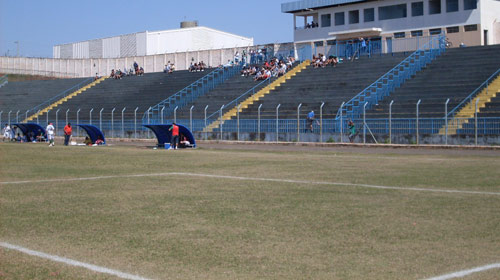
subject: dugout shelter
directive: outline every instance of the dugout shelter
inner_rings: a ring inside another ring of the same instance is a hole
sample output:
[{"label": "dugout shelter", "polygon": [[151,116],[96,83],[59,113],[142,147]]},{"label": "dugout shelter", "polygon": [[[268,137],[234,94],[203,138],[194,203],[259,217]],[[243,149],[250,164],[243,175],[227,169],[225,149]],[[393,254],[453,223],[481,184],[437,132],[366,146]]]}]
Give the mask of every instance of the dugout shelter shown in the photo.
[{"label": "dugout shelter", "polygon": [[[156,137],[158,141],[158,147],[164,147],[166,143],[170,143],[171,141],[171,133],[169,130],[172,125],[170,124],[168,125],[162,124],[160,125],[143,125],[143,126],[152,130],[156,136]],[[179,133],[185,137],[191,144],[194,149],[196,147],[196,143],[194,137],[192,133],[189,129],[182,125],[176,124],[179,128]]]}]

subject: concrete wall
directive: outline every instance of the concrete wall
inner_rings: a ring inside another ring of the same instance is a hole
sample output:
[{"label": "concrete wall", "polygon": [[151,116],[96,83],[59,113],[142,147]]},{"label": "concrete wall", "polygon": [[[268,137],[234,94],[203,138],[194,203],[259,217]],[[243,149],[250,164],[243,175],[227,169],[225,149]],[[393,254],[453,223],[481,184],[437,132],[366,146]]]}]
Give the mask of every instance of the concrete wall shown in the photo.
[{"label": "concrete wall", "polygon": [[[60,77],[94,77],[96,73],[100,76],[109,75],[112,69],[118,69],[131,68],[135,60],[144,69],[146,73],[163,71],[165,64],[169,61],[175,64],[177,70],[186,70],[190,64],[192,58],[196,62],[203,60],[208,66],[215,67],[219,65],[227,63],[228,60],[233,60],[236,51],[249,53],[249,49],[257,47],[242,47],[240,48],[235,48],[212,50],[182,52],[143,56],[136,56],[121,58],[110,58],[106,59],[102,58],[72,59],[34,58],[12,57],[0,57],[0,72],[10,74],[21,74],[40,75]],[[61,50],[66,46],[71,47],[73,45],[62,45]]]}]

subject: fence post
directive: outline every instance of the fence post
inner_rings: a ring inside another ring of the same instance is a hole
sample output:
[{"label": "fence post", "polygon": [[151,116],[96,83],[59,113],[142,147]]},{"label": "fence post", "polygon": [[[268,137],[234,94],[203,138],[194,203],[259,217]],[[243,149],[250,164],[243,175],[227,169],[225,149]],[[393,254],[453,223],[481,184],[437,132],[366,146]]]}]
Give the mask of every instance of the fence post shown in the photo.
[{"label": "fence post", "polygon": [[363,106],[363,144],[366,144],[366,107],[368,104],[368,102],[365,102]]},{"label": "fence post", "polygon": [[[58,114],[60,110],[61,109],[56,110],[56,134],[58,130],[57,131],[58,125]],[[9,122],[10,124],[10,121]]]},{"label": "fence post", "polygon": [[207,123],[207,113],[208,105],[206,105],[204,109],[204,122],[205,136],[205,140],[208,140],[208,136]]},{"label": "fence post", "polygon": [[448,104],[450,100],[449,98],[448,98],[445,103],[445,145],[448,145]]},{"label": "fence post", "polygon": [[125,138],[124,135],[124,112],[126,109],[126,107],[124,107],[121,113],[122,113],[121,116],[122,119],[121,120],[122,123],[121,126],[122,133],[121,137],[124,138]]},{"label": "fence post", "polygon": [[219,121],[220,119],[220,140],[224,139],[223,138],[222,134],[223,132],[223,122],[222,118],[223,114],[222,114],[224,106],[223,104],[220,109],[220,116]]},{"label": "fence post", "polygon": [[477,98],[475,104],[475,110],[474,114],[475,124],[475,144],[477,147],[478,143],[478,121],[477,117],[478,111],[478,103],[480,99],[481,98]]},{"label": "fence post", "polygon": [[90,111],[89,116],[90,117],[89,120],[89,124],[92,125],[92,113],[94,109],[93,107]]},{"label": "fence post", "polygon": [[279,142],[279,120],[278,122],[279,118],[279,108],[281,105],[282,104],[278,104],[276,108],[276,142]]},{"label": "fence post", "polygon": [[16,113],[16,122],[19,123],[19,114],[20,110],[19,109]]},{"label": "fence post", "polygon": [[2,117],[3,111],[0,111],[0,124],[2,124]]},{"label": "fence post", "polygon": [[163,106],[160,113],[160,123],[163,124],[164,122],[164,112],[165,106]]},{"label": "fence post", "polygon": [[323,142],[323,107],[325,103],[326,102],[322,102],[321,106],[320,107],[320,142]]},{"label": "fence post", "polygon": [[11,117],[10,116],[12,111],[9,111],[8,116],[8,121],[9,127],[11,124]]},{"label": "fence post", "polygon": [[140,107],[136,107],[136,109],[134,111],[134,137],[137,138],[137,111],[139,108]]},{"label": "fence post", "polygon": [[345,104],[345,102],[342,102],[340,109],[340,143],[343,143],[343,107]]},{"label": "fence post", "polygon": [[302,105],[302,103],[300,103],[297,108],[297,142],[300,142],[300,109]]},{"label": "fence post", "polygon": [[194,106],[193,104],[190,108],[190,129],[193,133],[194,130],[193,129],[192,112],[192,111],[194,107]]},{"label": "fence post", "polygon": [[80,136],[80,127],[78,126],[79,122],[79,114],[81,110],[80,107],[77,111],[77,120],[76,118],[77,126],[77,134],[79,138]]},{"label": "fence post", "polygon": [[392,106],[394,102],[394,100],[391,100],[389,107],[389,144],[392,144]]},{"label": "fence post", "polygon": [[176,114],[178,107],[177,105],[174,109],[174,123],[177,123],[177,112]]},{"label": "fence post", "polygon": [[419,99],[416,105],[416,144],[419,145],[419,106],[421,102],[421,99]]},{"label": "fence post", "polygon": [[261,103],[258,108],[258,134],[257,132],[258,141],[260,141],[261,135],[261,108],[263,104]]},{"label": "fence post", "polygon": [[241,104],[238,104],[237,109],[237,141],[241,140],[240,139],[240,115],[239,111],[240,113],[240,108]]},{"label": "fence post", "polygon": [[65,117],[66,117],[66,125],[68,122],[68,114],[70,110],[71,109],[67,109]]},{"label": "fence post", "polygon": [[[114,112],[116,108],[113,108],[111,112],[111,130],[110,137],[113,138],[114,136]],[[148,124],[149,122],[149,114],[148,116]]]},{"label": "fence post", "polygon": [[[25,118],[27,121],[28,116],[28,112],[31,110],[27,110],[25,114]],[[1,123],[1,122],[0,121],[0,123]]]},{"label": "fence post", "polygon": [[105,108],[101,108],[101,110],[99,112],[99,127],[101,130],[101,132],[103,128],[102,127],[102,113],[104,109]]}]

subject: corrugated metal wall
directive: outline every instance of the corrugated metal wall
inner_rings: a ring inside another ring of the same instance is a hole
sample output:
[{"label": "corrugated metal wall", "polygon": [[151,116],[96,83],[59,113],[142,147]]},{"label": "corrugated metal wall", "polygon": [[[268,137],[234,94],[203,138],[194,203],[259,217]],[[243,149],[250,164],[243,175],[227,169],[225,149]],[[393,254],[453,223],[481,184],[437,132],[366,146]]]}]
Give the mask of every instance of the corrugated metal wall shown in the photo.
[{"label": "corrugated metal wall", "polygon": [[108,38],[102,39],[103,45],[103,57],[106,58],[116,58],[120,57],[120,37],[110,37],[112,38]]},{"label": "corrugated metal wall", "polygon": [[101,58],[103,54],[102,39],[94,39],[96,40],[91,40],[89,43],[89,52],[90,58]]},{"label": "corrugated metal wall", "polygon": [[81,42],[72,44],[73,54],[73,58],[80,59],[90,58],[89,57],[89,42],[87,41],[85,42]]}]

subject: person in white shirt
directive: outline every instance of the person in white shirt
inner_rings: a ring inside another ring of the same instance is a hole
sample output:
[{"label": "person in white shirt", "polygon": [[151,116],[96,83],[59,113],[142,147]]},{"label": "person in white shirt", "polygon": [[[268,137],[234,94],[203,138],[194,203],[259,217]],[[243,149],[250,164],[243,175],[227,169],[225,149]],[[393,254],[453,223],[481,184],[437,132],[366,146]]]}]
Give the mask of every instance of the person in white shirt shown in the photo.
[{"label": "person in white shirt", "polygon": [[4,142],[6,137],[9,140],[7,141],[11,141],[12,137],[11,129],[9,125],[10,124],[5,124],[5,126],[3,130],[3,140]]},{"label": "person in white shirt", "polygon": [[54,146],[54,135],[55,129],[51,122],[48,126],[47,124],[46,131],[47,135],[47,139],[49,142],[49,146]]}]

